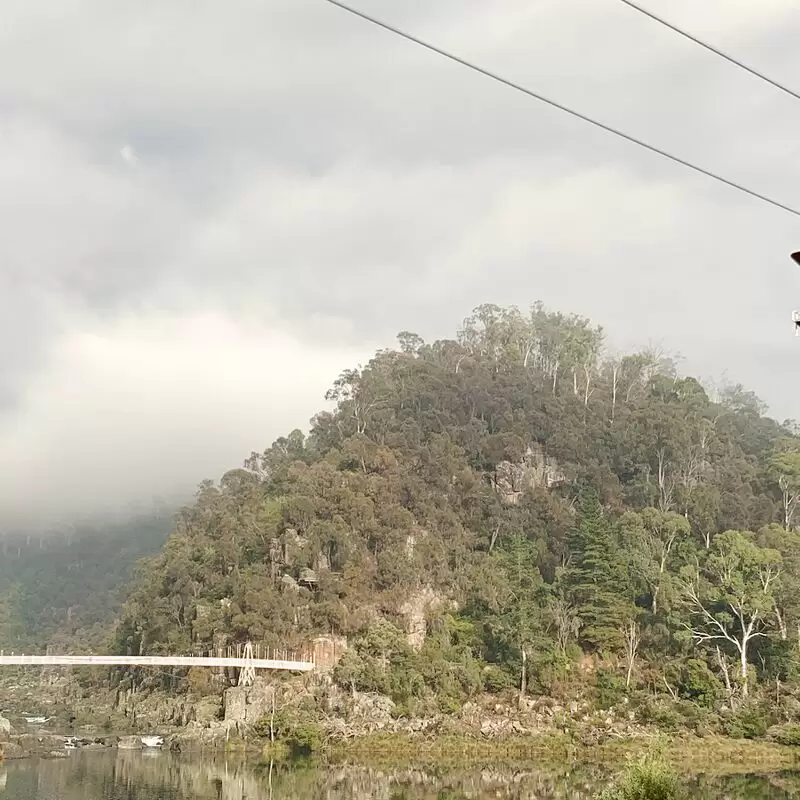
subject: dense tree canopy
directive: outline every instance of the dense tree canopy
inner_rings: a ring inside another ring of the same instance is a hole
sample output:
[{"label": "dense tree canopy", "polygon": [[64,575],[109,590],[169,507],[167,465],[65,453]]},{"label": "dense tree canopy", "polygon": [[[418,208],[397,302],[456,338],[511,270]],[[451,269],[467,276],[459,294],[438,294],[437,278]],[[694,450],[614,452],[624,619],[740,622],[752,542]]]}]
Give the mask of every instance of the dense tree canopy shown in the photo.
[{"label": "dense tree canopy", "polygon": [[[381,351],[363,368],[344,371],[327,395],[334,407],[315,416],[308,437],[296,430],[215,483],[203,483],[192,506],[183,510],[163,552],[143,568],[115,636],[120,651],[188,651],[249,639],[297,647],[317,633],[347,635],[351,647],[338,672],[344,686],[381,688],[405,702],[457,703],[476,691],[510,687],[553,693],[583,673],[587,658],[612,671],[627,658],[629,685],[648,684],[681,696],[744,696],[760,675],[787,674],[799,633],[797,539],[800,443],[791,425],[768,419],[758,398],[736,385],[710,394],[695,378],[679,376],[673,361],[653,348],[619,357],[603,356],[603,332],[579,316],[485,305],[474,310],[455,339],[426,343],[410,332],[399,334],[399,350]],[[771,646],[794,639],[794,648]]]}]

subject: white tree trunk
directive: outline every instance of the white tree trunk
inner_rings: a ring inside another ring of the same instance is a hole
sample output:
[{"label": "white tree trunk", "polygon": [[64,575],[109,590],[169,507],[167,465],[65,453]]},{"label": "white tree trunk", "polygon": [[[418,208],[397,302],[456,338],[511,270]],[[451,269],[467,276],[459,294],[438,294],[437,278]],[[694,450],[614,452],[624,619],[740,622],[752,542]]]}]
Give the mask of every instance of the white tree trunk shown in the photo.
[{"label": "white tree trunk", "polygon": [[619,365],[615,363],[612,367],[612,404],[610,422],[613,426],[615,419],[615,412],[617,399],[619,376]]},{"label": "white tree trunk", "polygon": [[776,603],[774,610],[780,634],[781,640],[787,642],[788,636],[787,626],[779,607],[778,607]]},{"label": "white tree trunk", "polygon": [[733,707],[734,699],[734,695],[727,662],[721,652],[718,645],[716,649],[717,662],[722,672],[726,689],[731,707]]},{"label": "white tree trunk", "polygon": [[740,657],[741,685],[743,698],[747,698],[749,694],[748,679],[747,645],[749,640],[748,638],[744,638],[740,647]]},{"label": "white tree trunk", "polygon": [[625,632],[626,664],[627,664],[626,677],[626,690],[630,689],[631,682],[640,640],[640,634],[638,625],[634,621],[630,621],[626,627]]}]

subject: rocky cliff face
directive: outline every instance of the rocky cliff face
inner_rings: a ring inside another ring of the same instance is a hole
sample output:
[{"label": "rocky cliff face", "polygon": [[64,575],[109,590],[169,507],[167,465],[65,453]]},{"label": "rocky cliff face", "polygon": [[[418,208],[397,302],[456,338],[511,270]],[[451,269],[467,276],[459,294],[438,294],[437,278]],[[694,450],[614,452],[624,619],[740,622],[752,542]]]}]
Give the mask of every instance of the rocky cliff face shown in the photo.
[{"label": "rocky cliff face", "polygon": [[275,685],[267,683],[264,679],[257,678],[252,687],[237,686],[226,690],[224,694],[224,722],[229,725],[251,725],[270,713],[274,698],[277,706],[277,697]]},{"label": "rocky cliff face", "polygon": [[316,672],[328,673],[333,669],[347,649],[347,637],[329,635],[317,637],[312,641],[312,650]]},{"label": "rocky cliff face", "polygon": [[505,503],[517,504],[527,489],[551,489],[564,483],[568,478],[554,459],[548,457],[542,448],[530,446],[519,461],[504,461],[497,464],[492,480],[493,487]]},{"label": "rocky cliff face", "polygon": [[117,708],[123,711],[126,717],[131,719],[135,718],[140,724],[147,724],[155,728],[162,727],[184,727],[194,723],[202,725],[219,719],[220,707],[220,698],[216,694],[203,697],[171,696],[158,692],[137,696],[129,691],[118,695]]},{"label": "rocky cliff face", "polygon": [[423,646],[427,633],[427,624],[428,614],[446,605],[448,601],[444,596],[438,593],[429,585],[415,592],[412,592],[407,600],[401,606],[399,610],[405,621],[405,627],[408,645],[417,651]]}]

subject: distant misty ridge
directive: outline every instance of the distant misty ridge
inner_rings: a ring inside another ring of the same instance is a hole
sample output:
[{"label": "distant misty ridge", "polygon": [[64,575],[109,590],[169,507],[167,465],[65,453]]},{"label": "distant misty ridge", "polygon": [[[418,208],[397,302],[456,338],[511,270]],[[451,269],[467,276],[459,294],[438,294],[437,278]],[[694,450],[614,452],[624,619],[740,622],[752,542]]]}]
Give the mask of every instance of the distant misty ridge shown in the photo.
[{"label": "distant misty ridge", "polygon": [[192,502],[192,494],[187,494],[168,498],[153,498],[150,502],[127,503],[88,513],[59,514],[55,512],[43,513],[32,510],[29,515],[15,514],[11,515],[0,512],[0,538],[17,538],[57,536],[68,536],[88,530],[100,530],[105,526],[116,526],[144,516],[155,516],[172,518],[180,507]]}]

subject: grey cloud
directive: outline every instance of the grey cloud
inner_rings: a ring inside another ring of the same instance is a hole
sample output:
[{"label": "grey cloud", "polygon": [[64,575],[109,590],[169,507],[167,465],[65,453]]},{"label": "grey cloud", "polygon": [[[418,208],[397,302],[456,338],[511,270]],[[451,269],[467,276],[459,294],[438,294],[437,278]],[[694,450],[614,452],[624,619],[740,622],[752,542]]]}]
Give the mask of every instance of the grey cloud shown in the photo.
[{"label": "grey cloud", "polygon": [[[31,387],[52,385],[55,406],[65,390],[63,344],[87,329],[118,343],[118,319],[133,312],[144,330],[166,313],[178,327],[160,335],[190,340],[199,311],[223,314],[233,327],[266,326],[291,340],[295,357],[313,369],[322,344],[345,357],[391,341],[396,330],[413,327],[428,338],[450,334],[473,305],[488,300],[525,306],[536,299],[594,317],[615,344],[630,346],[656,338],[687,356],[686,367],[708,375],[725,371],[759,391],[781,415],[790,417],[795,388],[763,365],[782,362],[793,342],[788,318],[800,277],[786,258],[800,238],[795,220],[379,31],[320,0],[144,3],[18,0],[5,4],[0,45],[0,400],[18,400],[0,444],[12,436],[17,453],[30,446],[32,465],[48,459],[48,443],[35,429],[54,424],[31,399]],[[444,0],[419,5],[361,0],[360,7],[559,100],[782,200],[799,203],[796,135],[800,106],[612,1]],[[669,17],[788,82],[799,71],[793,43],[800,31],[790,0],[688,2],[670,4]],[[233,453],[208,446],[208,460],[186,455],[159,476],[184,485],[229,465]],[[261,417],[248,412],[223,435],[256,448],[290,420],[283,414],[263,430]],[[139,399],[119,396],[117,417],[106,407],[107,435],[118,425],[133,442],[152,422],[131,414]],[[224,409],[188,390],[174,395],[197,403],[198,430],[222,411],[238,416],[235,396]],[[280,388],[293,407],[310,386],[294,377]],[[163,449],[186,447],[184,438],[163,425]],[[263,331],[265,371],[281,349]],[[158,380],[137,361],[127,367],[144,381]],[[241,382],[277,402],[252,375]],[[135,167],[119,155],[125,146],[137,155]],[[134,473],[144,475],[148,457],[140,453]],[[85,485],[71,491],[85,503],[91,492]],[[87,471],[101,456],[89,447]],[[164,342],[165,359],[182,358]],[[222,337],[234,349],[239,334]]]},{"label": "grey cloud", "polygon": [[[121,253],[106,253],[102,247],[81,256],[84,270],[68,277],[77,291],[101,303],[120,281],[126,293],[166,270],[182,271],[190,282],[197,273],[195,260],[182,264],[176,220],[147,208],[147,202],[174,202],[188,231],[211,222],[252,190],[253,173],[269,163],[288,167],[309,185],[355,155],[373,167],[387,162],[413,174],[433,162],[462,167],[502,156],[545,163],[559,154],[550,170],[570,171],[609,162],[641,179],[681,183],[698,192],[696,180],[621,143],[374,30],[323,3],[241,3],[239,7],[170,5],[142,7],[74,2],[66,14],[40,2],[18,12],[18,19],[34,18],[6,48],[5,90],[67,132],[89,128],[89,139],[106,131],[117,140],[130,139],[162,183],[130,215],[119,209],[108,225]],[[442,3],[423,11],[404,9],[400,21],[464,48],[515,77],[589,105],[587,109],[699,160],[711,156],[715,167],[742,170],[739,141],[764,141],[764,129],[771,130],[771,152],[790,141],[763,125],[753,130],[747,102],[765,92],[738,76],[612,3],[605,7],[572,0],[567,5],[508,3],[509,14],[488,13],[485,5]],[[279,264],[293,256],[279,251],[245,272],[292,278]],[[361,255],[381,247],[361,240],[348,256],[357,271]],[[373,1],[365,7],[392,18],[394,4]],[[383,252],[405,255],[381,227]],[[760,169],[773,163],[750,145]],[[307,228],[326,224],[319,207]],[[493,49],[480,45],[487,24]],[[645,59],[634,71],[628,52]],[[63,36],[65,27],[83,31],[80,37]],[[385,216],[392,215],[392,197],[385,197]],[[737,91],[733,103],[717,89]],[[51,58],[29,45],[39,40]],[[419,217],[427,215],[421,193]],[[718,193],[721,202],[740,202]],[[735,166],[724,156],[732,148]],[[287,226],[284,239],[296,234]]]}]

